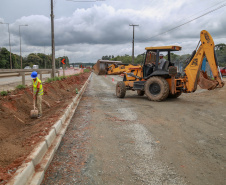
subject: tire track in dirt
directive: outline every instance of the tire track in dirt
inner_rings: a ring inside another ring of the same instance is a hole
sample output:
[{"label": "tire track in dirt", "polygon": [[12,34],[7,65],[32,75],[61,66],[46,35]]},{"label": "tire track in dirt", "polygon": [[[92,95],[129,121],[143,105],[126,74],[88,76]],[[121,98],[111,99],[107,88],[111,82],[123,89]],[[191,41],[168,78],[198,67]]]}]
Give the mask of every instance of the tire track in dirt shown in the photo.
[{"label": "tire track in dirt", "polygon": [[[90,83],[78,108],[80,114],[75,114],[74,122],[70,123],[75,125],[72,127],[77,127],[77,132],[79,132],[79,127],[84,116],[85,109],[89,110],[89,114],[85,116],[88,121],[89,128],[87,133],[81,137],[88,138],[89,141],[85,144],[86,152],[82,154],[84,156],[82,161],[85,165],[81,166],[80,173],[75,172],[61,178],[61,182],[56,176],[48,176],[49,181],[44,181],[44,184],[58,184],[64,182],[71,184],[75,181],[80,184],[157,184],[161,183],[176,184],[184,184],[183,180],[174,172],[173,168],[169,168],[155,159],[155,154],[158,149],[156,142],[151,133],[141,124],[138,116],[134,108],[133,102],[129,101],[126,99],[118,99],[115,95],[115,84],[117,83],[117,79],[121,80],[121,78],[115,77],[113,82],[111,76],[106,77],[93,75]],[[54,174],[63,174],[62,170],[67,171],[71,168],[66,164],[71,164],[74,159],[68,161],[67,157],[57,160],[60,164],[59,169],[55,166]],[[71,137],[71,140],[66,147],[62,143],[62,148],[80,148],[80,144],[75,142],[77,138]],[[68,129],[68,135],[71,135],[72,129]],[[70,156],[70,152],[67,152]]]}]

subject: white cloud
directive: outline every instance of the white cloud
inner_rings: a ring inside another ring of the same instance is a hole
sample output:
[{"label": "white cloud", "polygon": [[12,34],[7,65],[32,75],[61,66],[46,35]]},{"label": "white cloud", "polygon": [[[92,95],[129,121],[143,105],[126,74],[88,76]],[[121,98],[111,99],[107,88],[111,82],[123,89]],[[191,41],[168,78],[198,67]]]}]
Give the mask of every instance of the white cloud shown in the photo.
[{"label": "white cloud", "polygon": [[[197,17],[210,10],[210,7],[216,8],[221,1],[215,1],[211,0],[207,1],[202,0],[198,2],[194,0],[189,1],[181,0],[172,1],[164,0],[165,1],[149,0],[126,0],[122,1],[114,0],[107,0],[103,2],[89,5],[86,4],[86,8],[75,8],[76,3],[71,3],[67,13],[60,15],[57,12],[65,12],[60,10],[65,10],[69,4],[62,0],[58,0],[55,5],[55,34],[56,54],[64,55],[62,51],[76,61],[93,62],[105,55],[118,55],[131,54],[132,43],[132,28],[128,24],[140,24],[135,29],[135,55],[143,53],[146,46],[168,45],[177,44],[183,47],[182,54],[191,53],[195,48],[199,39],[200,31],[204,29],[208,30],[214,38],[216,44],[222,42],[226,43],[226,34],[225,36],[226,22],[223,20],[226,15],[224,8],[204,16],[192,22],[170,32],[164,34],[160,34]],[[51,26],[49,14],[29,15],[18,18],[14,23],[10,24],[12,42],[13,48],[12,52],[19,52],[19,24],[28,24],[28,27],[21,27],[21,32],[24,54],[43,52],[44,45],[47,52],[51,52]],[[0,25],[2,27],[0,31],[1,46],[8,46],[7,31],[6,27]],[[3,16],[0,15],[0,20],[5,21]],[[79,3],[79,7],[83,7]]]}]

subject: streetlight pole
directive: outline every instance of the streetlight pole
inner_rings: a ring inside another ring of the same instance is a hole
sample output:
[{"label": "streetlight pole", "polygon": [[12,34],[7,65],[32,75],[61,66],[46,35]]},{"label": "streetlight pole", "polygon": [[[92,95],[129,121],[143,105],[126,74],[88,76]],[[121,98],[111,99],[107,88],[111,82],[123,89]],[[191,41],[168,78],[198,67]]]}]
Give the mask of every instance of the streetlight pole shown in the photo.
[{"label": "streetlight pole", "polygon": [[133,43],[132,48],[132,64],[134,64],[134,27],[136,26],[140,26],[138,25],[131,24],[131,25],[128,26],[133,26],[133,38],[132,45]]},{"label": "streetlight pole", "polygon": [[46,63],[45,56],[46,58],[45,51],[45,44],[44,47],[44,58],[45,70],[46,68]]},{"label": "streetlight pole", "polygon": [[0,22],[0,24],[7,24],[8,26],[9,39],[9,43],[10,55],[10,67],[12,70],[12,64],[11,53],[11,49],[10,38],[10,34],[9,23],[6,23]]},{"label": "streetlight pole", "polygon": [[21,47],[21,34],[20,27],[23,26],[29,26],[27,24],[25,25],[19,25],[19,29],[20,41],[20,50],[21,64],[21,70],[22,68],[22,60]]},{"label": "streetlight pole", "polygon": [[52,44],[52,70],[51,77],[54,78],[55,76],[55,48],[54,33],[54,21],[53,6],[53,0],[51,0],[51,16],[50,14],[51,18],[51,30]]}]

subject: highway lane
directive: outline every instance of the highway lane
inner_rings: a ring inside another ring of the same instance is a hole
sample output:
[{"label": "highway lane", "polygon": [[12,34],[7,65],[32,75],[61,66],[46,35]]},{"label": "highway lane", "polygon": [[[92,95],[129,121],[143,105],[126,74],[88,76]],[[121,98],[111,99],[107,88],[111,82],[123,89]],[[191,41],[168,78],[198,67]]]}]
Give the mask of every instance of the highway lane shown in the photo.
[{"label": "highway lane", "polygon": [[[16,86],[22,84],[22,76],[12,76],[14,77],[10,77],[0,78],[0,91],[14,90]],[[66,76],[76,74],[81,72],[81,69],[75,69],[77,70],[71,69],[67,69],[69,70],[65,70],[65,74]],[[32,83],[32,81],[30,75],[26,75],[25,78],[25,84],[27,85],[31,85]],[[51,73],[47,74],[43,74],[42,76],[43,80],[44,81],[49,78],[51,78]],[[63,74],[63,70],[59,70],[61,77]],[[58,76],[58,73],[56,73],[56,76]],[[38,78],[40,78],[40,75],[38,75]]]},{"label": "highway lane", "polygon": [[[0,78],[0,92],[3,91],[11,90],[15,89],[16,86],[22,84],[22,76],[16,76],[12,77]],[[30,75],[26,75],[25,78],[25,84],[27,85],[31,85],[32,83],[32,81]],[[44,80],[51,77],[49,76],[52,74],[43,74],[43,80]],[[38,77],[40,78],[39,74]]]}]

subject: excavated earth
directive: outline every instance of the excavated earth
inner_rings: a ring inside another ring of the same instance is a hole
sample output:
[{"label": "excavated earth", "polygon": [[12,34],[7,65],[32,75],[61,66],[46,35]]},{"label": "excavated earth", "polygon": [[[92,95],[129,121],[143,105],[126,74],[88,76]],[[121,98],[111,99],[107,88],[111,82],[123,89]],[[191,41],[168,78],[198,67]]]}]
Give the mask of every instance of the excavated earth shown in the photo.
[{"label": "excavated earth", "polygon": [[[16,90],[11,92],[6,96],[0,96],[0,166],[0,184],[5,184],[15,172],[38,143],[41,142],[45,135],[47,135],[49,130],[59,117],[63,114],[64,110],[71,102],[72,98],[76,96],[76,88],[79,90],[83,85],[89,77],[90,73],[83,73],[78,75],[69,77],[60,81],[56,81],[49,83],[43,83],[44,93],[43,99],[44,99],[42,106],[43,112],[43,116],[39,119],[30,119],[30,112],[33,108],[33,102],[32,95],[31,86],[25,89],[21,90]],[[48,105],[49,102],[50,108]]]}]

